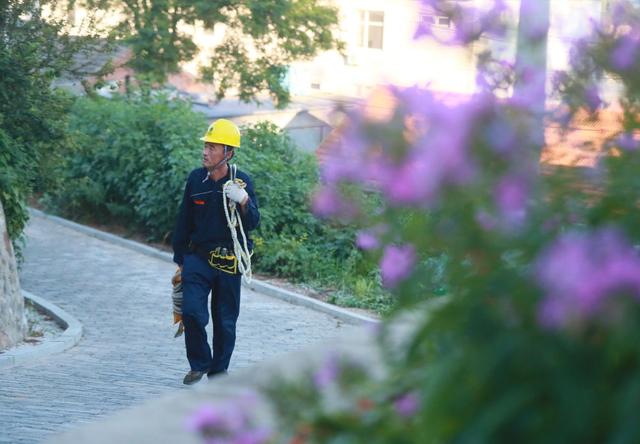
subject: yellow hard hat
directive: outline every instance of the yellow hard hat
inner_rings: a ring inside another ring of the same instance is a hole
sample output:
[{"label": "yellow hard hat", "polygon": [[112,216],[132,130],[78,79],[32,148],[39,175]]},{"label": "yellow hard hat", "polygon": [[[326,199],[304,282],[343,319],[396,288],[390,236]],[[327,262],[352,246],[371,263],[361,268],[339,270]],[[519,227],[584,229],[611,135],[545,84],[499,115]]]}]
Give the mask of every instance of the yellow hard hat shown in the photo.
[{"label": "yellow hard hat", "polygon": [[204,136],[199,139],[205,142],[216,143],[236,147],[240,147],[240,132],[237,126],[232,122],[226,119],[217,119],[208,128]]}]

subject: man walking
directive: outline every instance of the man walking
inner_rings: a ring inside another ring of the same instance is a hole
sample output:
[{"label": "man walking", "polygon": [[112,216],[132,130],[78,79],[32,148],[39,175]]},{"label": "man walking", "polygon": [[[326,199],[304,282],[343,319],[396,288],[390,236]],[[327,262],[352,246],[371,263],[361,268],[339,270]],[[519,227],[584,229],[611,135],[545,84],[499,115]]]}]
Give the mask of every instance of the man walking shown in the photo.
[{"label": "man walking", "polygon": [[[240,143],[240,132],[233,123],[224,118],[212,122],[203,138],[203,167],[193,170],[188,177],[173,236],[174,261],[178,264],[183,287],[182,320],[184,325],[186,352],[191,369],[184,378],[183,383],[188,385],[198,382],[206,373],[210,377],[227,371],[235,343],[236,327],[240,304],[241,278],[231,233],[225,213],[223,195],[238,206],[243,229],[248,231],[257,227],[260,217],[251,179],[247,174],[228,165]],[[211,292],[211,314],[213,326],[212,348],[209,347],[206,329],[209,320],[208,303],[209,292]],[[248,248],[252,250],[252,242],[248,238]]]}]

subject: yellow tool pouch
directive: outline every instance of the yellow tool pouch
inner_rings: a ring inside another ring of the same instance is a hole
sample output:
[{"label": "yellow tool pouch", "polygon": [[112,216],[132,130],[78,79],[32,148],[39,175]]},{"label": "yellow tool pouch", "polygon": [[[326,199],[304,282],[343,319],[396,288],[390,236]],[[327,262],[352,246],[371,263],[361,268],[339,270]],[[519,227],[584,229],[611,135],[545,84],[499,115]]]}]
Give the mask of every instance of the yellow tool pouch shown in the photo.
[{"label": "yellow tool pouch", "polygon": [[217,248],[208,252],[208,262],[211,267],[230,274],[236,274],[238,264],[236,256],[225,248]]}]

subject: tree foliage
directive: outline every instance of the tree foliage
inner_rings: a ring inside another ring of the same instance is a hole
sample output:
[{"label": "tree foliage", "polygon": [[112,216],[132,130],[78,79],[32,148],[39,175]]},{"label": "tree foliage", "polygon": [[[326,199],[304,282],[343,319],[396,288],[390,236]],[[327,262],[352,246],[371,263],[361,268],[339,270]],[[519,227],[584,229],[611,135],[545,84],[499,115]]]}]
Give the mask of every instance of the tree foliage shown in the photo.
[{"label": "tree foliage", "polygon": [[267,90],[277,103],[282,106],[289,100],[288,91],[282,84],[288,64],[295,60],[309,58],[316,55],[318,51],[339,48],[340,44],[332,34],[337,22],[337,12],[335,8],[323,5],[317,0],[139,0],[84,0],[85,6],[118,12],[122,17],[115,30],[116,34],[130,44],[133,50],[130,66],[153,81],[164,81],[168,75],[179,71],[180,63],[191,60],[196,56],[198,49],[191,34],[186,31],[191,26],[201,26],[210,32],[224,24],[224,39],[215,49],[208,63],[202,67],[203,79],[213,82],[219,100],[232,88],[237,88],[240,98],[245,101],[254,100],[259,92]]},{"label": "tree foliage", "polygon": [[45,188],[53,177],[48,173],[53,164],[59,159],[65,145],[65,117],[72,100],[66,93],[51,88],[53,79],[74,69],[74,55],[97,41],[90,35],[72,38],[65,30],[64,22],[44,18],[42,11],[51,2],[30,0],[10,0],[0,3],[0,195],[4,205],[10,237],[15,240],[19,237],[27,219],[25,200],[32,190]]}]

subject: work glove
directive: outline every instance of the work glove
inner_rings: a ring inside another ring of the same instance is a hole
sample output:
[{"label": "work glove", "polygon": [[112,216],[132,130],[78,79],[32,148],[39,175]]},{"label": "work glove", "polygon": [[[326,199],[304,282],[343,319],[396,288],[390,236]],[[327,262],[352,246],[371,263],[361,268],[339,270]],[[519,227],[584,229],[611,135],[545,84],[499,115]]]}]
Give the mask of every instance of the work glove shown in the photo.
[{"label": "work glove", "polygon": [[173,276],[171,280],[172,286],[176,286],[177,284],[181,283],[181,277],[182,267],[178,267],[178,268]]},{"label": "work glove", "polygon": [[173,316],[174,324],[178,324],[178,329],[176,332],[174,337],[178,337],[182,334],[184,330],[184,326],[182,320],[182,303],[183,295],[182,282],[181,277],[182,267],[179,267],[176,271],[174,275],[171,280],[172,284],[172,294],[173,312]]},{"label": "work glove", "polygon": [[228,199],[230,199],[235,202],[241,205],[246,202],[248,198],[248,194],[242,185],[236,182],[231,182],[224,186],[224,191]]}]

